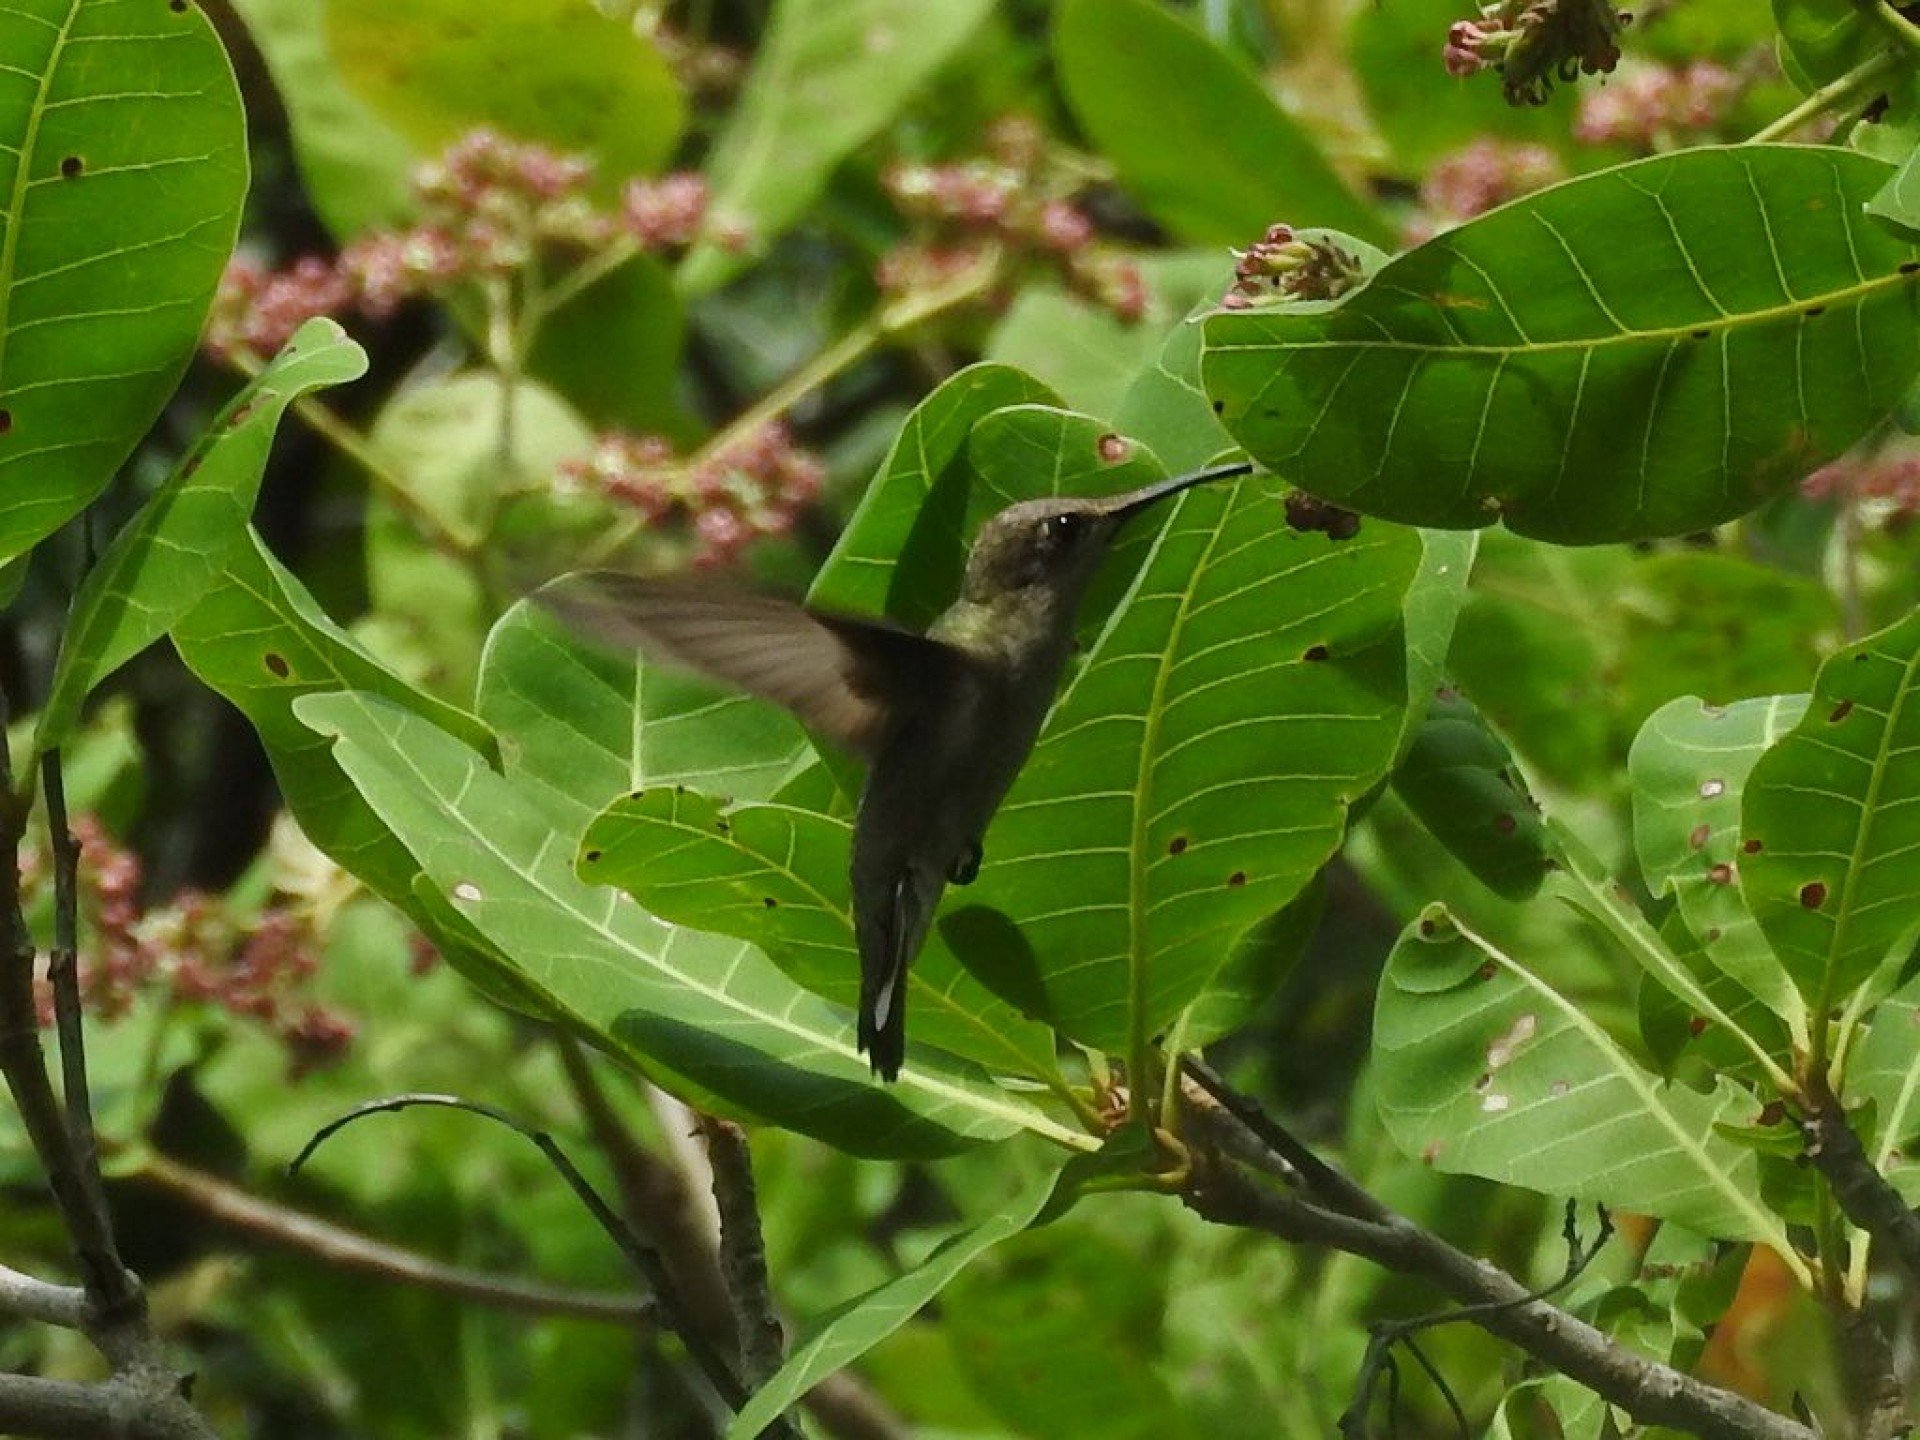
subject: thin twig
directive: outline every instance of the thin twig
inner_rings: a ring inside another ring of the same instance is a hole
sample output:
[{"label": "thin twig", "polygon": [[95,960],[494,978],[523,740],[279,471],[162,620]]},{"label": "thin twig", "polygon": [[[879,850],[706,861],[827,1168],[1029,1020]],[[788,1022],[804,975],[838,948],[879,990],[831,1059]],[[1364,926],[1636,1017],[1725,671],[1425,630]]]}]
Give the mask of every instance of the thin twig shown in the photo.
[{"label": "thin twig", "polygon": [[0,1312],[65,1328],[79,1330],[84,1328],[90,1315],[86,1294],[82,1288],[53,1284],[0,1264]]},{"label": "thin twig", "polygon": [[63,768],[58,750],[49,750],[41,755],[42,786],[54,878],[54,941],[49,957],[48,975],[53,998],[62,1075],[62,1093],[70,1147],[91,1207],[104,1217],[107,1207],[99,1165],[98,1142],[92,1115],[78,974],[77,894],[79,849],[69,825],[65,797]]},{"label": "thin twig", "polygon": [[158,1186],[208,1218],[250,1240],[310,1256],[335,1269],[452,1296],[504,1311],[562,1316],[630,1325],[653,1321],[653,1302],[639,1295],[592,1291],[512,1279],[445,1263],[292,1208],[270,1202],[220,1178],[155,1152],[144,1156],[136,1176]]},{"label": "thin twig", "polygon": [[774,1309],[750,1153],[743,1129],[730,1122],[701,1114],[699,1124],[706,1143],[713,1176],[713,1191],[721,1219],[720,1260],[734,1312],[743,1380],[750,1389],[758,1389],[778,1371],[784,1359],[785,1335]]},{"label": "thin twig", "polygon": [[485,1117],[514,1131],[539,1149],[600,1226],[640,1274],[652,1292],[662,1321],[678,1335],[691,1358],[727,1408],[737,1412],[747,1399],[746,1392],[730,1365],[691,1319],[659,1255],[604,1200],[551,1136],[495,1107],[449,1095],[413,1093],[365,1103],[319,1129],[288,1167],[295,1174],[325,1141],[340,1130],[366,1116],[424,1106],[449,1108]]},{"label": "thin twig", "polygon": [[1780,140],[1829,110],[1858,96],[1898,67],[1902,58],[1891,49],[1880,50],[1837,78],[1812,92],[1787,112],[1754,134],[1748,143],[1760,143]]}]

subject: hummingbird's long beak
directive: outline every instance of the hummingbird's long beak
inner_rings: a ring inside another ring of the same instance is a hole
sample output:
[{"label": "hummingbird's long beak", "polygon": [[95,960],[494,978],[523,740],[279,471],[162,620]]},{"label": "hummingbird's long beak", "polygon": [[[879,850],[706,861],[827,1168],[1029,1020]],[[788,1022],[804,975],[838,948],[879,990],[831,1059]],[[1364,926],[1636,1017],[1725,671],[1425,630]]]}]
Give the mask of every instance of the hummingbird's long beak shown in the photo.
[{"label": "hummingbird's long beak", "polygon": [[1174,477],[1114,498],[1105,503],[1104,513],[1118,522],[1123,522],[1164,499],[1200,484],[1250,474],[1254,466],[1245,461],[1209,468]]}]

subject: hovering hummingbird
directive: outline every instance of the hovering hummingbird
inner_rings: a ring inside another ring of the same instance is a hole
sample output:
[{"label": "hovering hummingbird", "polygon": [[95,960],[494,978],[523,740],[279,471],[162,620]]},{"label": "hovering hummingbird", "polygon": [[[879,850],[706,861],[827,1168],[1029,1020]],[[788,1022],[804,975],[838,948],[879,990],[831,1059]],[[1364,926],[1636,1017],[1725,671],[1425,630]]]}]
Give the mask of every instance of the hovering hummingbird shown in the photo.
[{"label": "hovering hummingbird", "polygon": [[1129,518],[1194,485],[1251,473],[1251,464],[1212,467],[1107,498],[1039,498],[1010,505],[987,520],[969,550],[961,596],[922,634],[876,619],[812,610],[782,599],[707,586],[682,578],[649,578],[604,571],[569,575],[538,593],[541,602],[575,628],[608,643],[691,669],[783,706],[818,733],[869,762],[854,826],[850,879],[862,977],[857,1040],[877,1075],[896,1079],[905,1049],[905,978],[947,884],[970,884],[982,864],[982,835],[1036,742],[1070,653],[1078,607],[1108,546]]}]

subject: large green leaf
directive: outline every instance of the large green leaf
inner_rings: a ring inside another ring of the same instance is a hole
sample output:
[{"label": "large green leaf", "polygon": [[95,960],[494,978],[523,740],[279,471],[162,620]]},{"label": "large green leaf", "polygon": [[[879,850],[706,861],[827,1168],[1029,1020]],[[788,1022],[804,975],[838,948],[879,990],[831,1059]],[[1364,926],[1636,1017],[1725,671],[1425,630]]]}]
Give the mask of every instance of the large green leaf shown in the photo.
[{"label": "large green leaf", "polygon": [[197,605],[173,627],[173,640],[184,661],[202,681],[241,710],[259,733],[288,806],[314,844],[384,897],[405,907],[419,868],[383,822],[359,798],[330,757],[325,743],[293,717],[292,703],[303,695],[348,689],[371,693],[405,706],[476,745],[491,746],[491,736],[470,715],[421,694],[374,659],[329,618],[295,577],[277,562],[251,530],[246,541],[230,550],[224,569]]},{"label": "large green leaf", "polygon": [[712,182],[714,219],[744,233],[744,244],[705,243],[688,256],[680,275],[684,289],[695,294],[717,289],[798,219],[847,156],[881,131],[976,30],[992,8],[991,0],[946,0],[930,5],[918,0],[777,0],[744,91],[721,131],[705,170]]},{"label": "large green leaf", "polygon": [[1398,1148],[1444,1171],[1470,1174],[1675,1221],[1709,1236],[1755,1240],[1793,1255],[1783,1224],[1759,1199],[1755,1154],[1718,1134],[1717,1125],[1750,1122],[1759,1104],[1725,1080],[1710,1096],[1662,1082],[1648,1072],[1547,976],[1459,926],[1443,906],[1432,906],[1402,935],[1383,976],[1375,1018],[1375,1058],[1379,1110]]},{"label": "large green leaf", "polygon": [[368,104],[425,152],[435,152],[473,128],[490,127],[518,139],[543,142],[562,151],[590,153],[598,163],[598,184],[609,195],[626,177],[654,173],[674,155],[685,120],[685,104],[677,81],[662,55],[645,36],[575,0],[491,0],[479,16],[466,0],[325,0],[327,41],[340,74]]},{"label": "large green leaf", "polygon": [[492,771],[478,753],[431,722],[375,696],[347,692],[307,697],[297,706],[300,719],[331,740],[333,756],[370,807],[417,859],[430,884],[502,952],[558,1013],[634,1063],[664,1065],[728,1105],[863,1155],[934,1156],[1029,1129],[1074,1145],[1081,1139],[1027,1103],[996,1089],[976,1071],[925,1057],[889,1087],[872,1080],[845,1016],[801,990],[758,954],[733,942],[674,927],[647,914],[617,889],[589,886],[572,874],[571,847],[558,841],[549,813],[520,786]]},{"label": "large green leaf", "polygon": [[314,0],[230,0],[265,62],[287,115],[293,151],[307,198],[335,236],[343,241],[371,227],[402,222],[413,210],[409,182],[415,159],[411,146],[344,83],[327,45],[325,8]]},{"label": "large green leaf", "polygon": [[199,8],[109,0],[13,0],[0,14],[0,185],[4,239],[0,243],[0,563],[19,555],[73,516],[102,490],[164,405],[193,351],[206,311],[237,231],[248,175],[243,109],[225,53]]},{"label": "large green leaf", "polygon": [[319,317],[306,323],[267,367],[220,415],[160,489],[120,532],[77,594],[36,736],[39,749],[61,746],[71,733],[85,695],[120,666],[161,637],[198,602],[243,539],[277,427],[288,405],[310,389],[349,382],[366,372],[366,355],[335,322]]},{"label": "large green leaf", "polygon": [[[1272,483],[1257,479],[1194,489],[1138,525],[1150,551],[1123,602],[1109,618],[986,839],[986,865],[963,903],[972,911],[997,911],[1015,923],[1031,958],[1018,994],[1074,1039],[1112,1050],[1157,1031],[1202,993],[1238,935],[1297,896],[1341,842],[1349,805],[1382,780],[1394,756],[1407,702],[1401,603],[1421,558],[1420,539],[1413,531],[1369,523],[1347,541],[1288,531]],[[1049,434],[1048,411],[1010,411],[994,418],[1038,448]],[[992,960],[963,945],[962,954],[977,970]],[[1004,953],[1008,938],[997,930],[984,937]]]},{"label": "large green leaf", "polygon": [[1336,227],[1382,243],[1391,237],[1378,215],[1343,184],[1310,132],[1281,111],[1251,70],[1178,15],[1151,0],[1063,0],[1054,13],[1053,53],[1060,80],[1076,118],[1145,209],[1179,235],[1196,243],[1251,244],[1274,222]]},{"label": "large green leaf", "polygon": [[997,409],[1028,403],[1058,403],[1044,385],[1012,367],[982,364],[959,371],[929,395],[911,413],[808,594],[809,603],[827,609],[886,616],[923,628],[957,597],[967,536],[985,516],[1012,500],[1044,492],[1045,475],[1034,475],[1028,487],[1012,495],[991,495],[975,485],[966,447],[973,424]]},{"label": "large green leaf", "polygon": [[928,1304],[974,1259],[1031,1224],[1054,1190],[1054,1176],[1048,1176],[1022,1190],[1005,1207],[982,1222],[945,1240],[920,1264],[832,1313],[793,1350],[787,1361],[731,1421],[726,1440],[751,1440],[822,1380],[844,1369],[903,1325]]},{"label": "large green leaf", "polygon": [[[636,791],[616,801],[593,822],[583,838],[579,874],[591,883],[619,885],[652,913],[672,923],[732,936],[760,948],[801,985],[849,1009],[857,1003],[860,986],[848,874],[851,827],[843,820],[782,804],[729,804],[675,785]],[[909,972],[912,1039],[980,1062],[994,1071],[1044,1078],[1055,1073],[1054,1042],[1045,1027],[1019,1017],[935,945]]]},{"label": "large green leaf", "polygon": [[1920,259],[1861,212],[1890,173],[1884,164],[1831,148],[1743,146],[1689,150],[1590,175],[1512,203],[1402,255],[1340,300],[1216,314],[1207,322],[1204,379],[1228,429],[1255,457],[1315,494],[1385,518],[1455,529],[1505,521],[1520,533],[1571,544],[1687,533],[1747,512],[1854,443],[1893,409],[1920,367],[1915,291]]},{"label": "large green leaf", "polygon": [[1749,776],[1741,813],[1741,882],[1747,904],[1817,1018],[1869,977],[1920,918],[1920,761],[1920,611],[1835,655],[1820,669],[1811,703],[1793,731],[1761,757]]},{"label": "large green leaf", "polygon": [[498,735],[507,775],[536,795],[563,826],[570,846],[608,802],[631,790],[684,785],[743,800],[768,799],[813,760],[813,750],[798,722],[785,710],[664,668],[649,666],[567,634],[559,621],[531,602],[522,602],[501,618],[488,638],[481,664],[476,710]]},{"label": "large green leaf", "polygon": [[1795,1035],[1808,1035],[1806,1006],[1750,912],[1741,891],[1741,804],[1754,763],[1806,712],[1806,696],[1774,696],[1713,707],[1688,696],[1668,703],[1646,721],[1630,752],[1635,845],[1642,871],[1655,896],[1673,891],[1681,917],[1707,958],[1788,1023]]},{"label": "large green leaf", "polygon": [[1170,469],[1180,472],[1199,468],[1232,445],[1199,382],[1203,333],[1196,314],[1173,328],[1154,360],[1135,376],[1114,416],[1118,429],[1150,446]]}]

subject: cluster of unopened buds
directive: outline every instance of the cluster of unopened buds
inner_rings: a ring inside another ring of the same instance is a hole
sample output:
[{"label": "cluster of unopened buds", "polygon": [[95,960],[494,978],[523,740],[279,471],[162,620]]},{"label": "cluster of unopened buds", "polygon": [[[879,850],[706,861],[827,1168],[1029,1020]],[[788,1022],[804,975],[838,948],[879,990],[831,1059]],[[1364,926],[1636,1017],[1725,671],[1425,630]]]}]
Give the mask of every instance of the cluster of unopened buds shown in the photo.
[{"label": "cluster of unopened buds", "polygon": [[1451,227],[1561,179],[1565,172],[1555,152],[1541,145],[1481,138],[1435,162],[1420,186],[1420,210],[1407,227],[1408,242],[1417,243]]},{"label": "cluster of unopened buds", "polygon": [[584,257],[626,240],[642,251],[661,253],[684,248],[703,232],[709,197],[704,179],[690,172],[628,182],[617,211],[604,208],[592,196],[592,161],[476,129],[416,173],[413,186],[419,219],[406,228],[372,231],[356,239],[332,260],[307,255],[276,271],[239,256],[228,266],[210,314],[205,344],[216,356],[271,356],[304,321],[317,315],[386,317],[405,301],[511,275],[556,252]]},{"label": "cluster of unopened buds", "polygon": [[1492,0],[1479,6],[1476,17],[1455,22],[1449,29],[1442,58],[1450,75],[1467,76],[1491,67],[1502,76],[1504,95],[1512,105],[1543,105],[1557,80],[1569,84],[1582,74],[1610,73],[1619,62],[1618,36],[1626,17],[1605,0]]},{"label": "cluster of unopened buds", "polygon": [[1573,135],[1584,144],[1621,145],[1646,154],[1666,150],[1713,133],[1720,126],[1731,103],[1738,98],[1748,82],[1727,66],[1708,60],[1695,60],[1683,66],[1635,65],[1612,78],[1603,86],[1582,94]]},{"label": "cluster of unopened buds", "polygon": [[1233,284],[1219,302],[1222,309],[1248,309],[1267,300],[1331,300],[1353,288],[1365,277],[1359,258],[1326,240],[1305,237],[1286,224],[1274,224],[1255,245],[1234,252],[1236,260]]},{"label": "cluster of unopened buds", "polygon": [[1030,120],[1011,116],[989,128],[987,153],[947,164],[895,163],[881,177],[895,206],[918,227],[918,235],[883,257],[875,277],[883,293],[896,296],[937,292],[998,264],[1002,290],[1012,283],[1013,264],[1056,275],[1071,290],[1130,323],[1143,317],[1150,297],[1135,261],[1100,238],[1093,220],[1072,196],[1070,183],[1051,162],[1042,130]]},{"label": "cluster of unopened buds", "polygon": [[795,444],[785,423],[776,420],[711,452],[692,458],[680,458],[663,438],[614,432],[601,436],[587,456],[560,464],[558,481],[568,489],[603,495],[637,511],[648,527],[685,526],[695,542],[692,564],[707,568],[732,562],[756,539],[790,533],[801,513],[818,497],[825,469],[815,457]]},{"label": "cluster of unopened buds", "polygon": [[1870,456],[1847,454],[1816,471],[1802,482],[1801,493],[1808,498],[1818,500],[1842,498],[1866,502],[1867,519],[1891,529],[1903,529],[1920,520],[1920,454],[1909,452],[1888,452]]},{"label": "cluster of unopened buds", "polygon": [[[350,1015],[301,994],[318,968],[317,937],[306,913],[273,903],[243,923],[215,896],[184,890],[166,905],[146,908],[140,898],[142,871],[137,855],[117,843],[95,818],[77,815],[71,827],[79,848],[78,898],[90,926],[77,963],[83,1007],[105,1020],[125,1016],[143,995],[218,1010],[266,1027],[285,1047],[295,1076],[337,1061],[353,1040],[358,1026]],[[36,856],[21,872],[38,889],[47,871],[44,859]],[[43,983],[38,999],[42,1023],[52,1023],[52,998]]]}]

